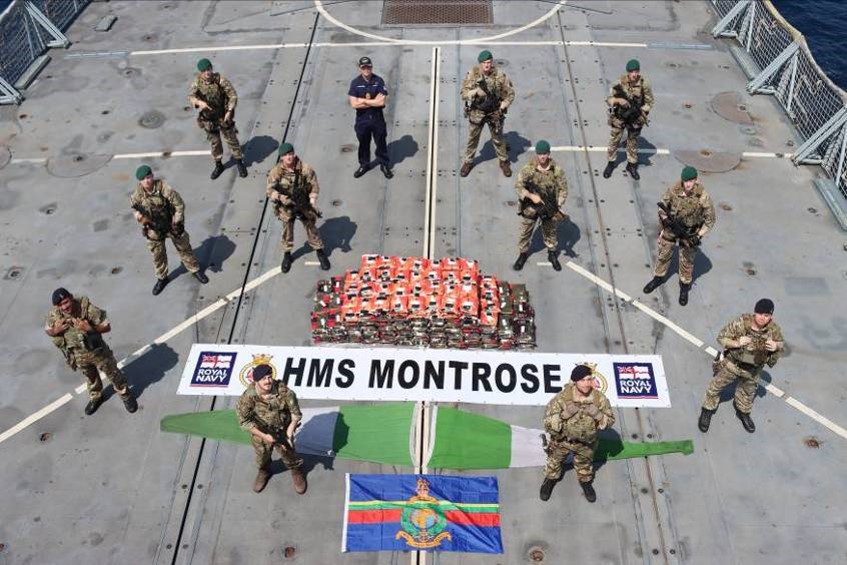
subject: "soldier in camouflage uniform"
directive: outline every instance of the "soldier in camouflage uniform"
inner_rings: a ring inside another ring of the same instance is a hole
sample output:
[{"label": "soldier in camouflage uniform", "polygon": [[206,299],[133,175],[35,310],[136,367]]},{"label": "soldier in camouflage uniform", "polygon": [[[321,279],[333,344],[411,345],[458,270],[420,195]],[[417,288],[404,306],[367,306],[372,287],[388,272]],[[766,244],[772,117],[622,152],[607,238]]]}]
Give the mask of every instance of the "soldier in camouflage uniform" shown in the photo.
[{"label": "soldier in camouflage uniform", "polygon": [[643,289],[644,293],[649,294],[663,283],[669,267],[675,245],[679,244],[679,279],[680,285],[679,304],[685,306],[688,301],[688,295],[693,279],[694,262],[701,239],[713,228],[716,219],[714,206],[708,193],[698,181],[696,168],[687,165],[681,172],[681,180],[669,188],[663,196],[662,203],[671,213],[674,219],[686,229],[690,237],[681,238],[670,229],[668,213],[660,209],[659,218],[662,229],[659,234],[657,258],[654,270],[654,276]]},{"label": "soldier in camouflage uniform", "polygon": [[626,73],[613,83],[606,101],[609,107],[608,122],[611,127],[610,137],[607,152],[608,163],[603,173],[604,178],[609,178],[614,170],[617,157],[617,152],[624,130],[627,131],[626,153],[628,163],[626,169],[634,180],[639,180],[638,166],[637,141],[643,127],[647,124],[648,116],[654,105],[654,99],[652,89],[648,80],[640,74],[640,63],[633,58],[626,65]]},{"label": "soldier in camouflage uniform", "polygon": [[167,254],[165,244],[167,238],[171,239],[185,268],[199,281],[204,284],[208,282],[206,275],[200,270],[200,266],[191,246],[189,236],[184,227],[184,203],[180,195],[161,179],[155,179],[149,166],[141,164],[136,171],[136,177],[139,181],[130,198],[130,203],[136,219],[142,226],[142,233],[147,239],[147,246],[152,255],[157,281],[152,290],[152,295],[158,295],[169,282]]},{"label": "soldier in camouflage uniform", "polygon": [[473,160],[483,126],[487,123],[491,133],[491,137],[502,173],[507,177],[511,176],[506,144],[503,138],[503,127],[506,111],[515,98],[515,91],[509,78],[498,68],[494,66],[493,56],[489,50],[483,50],[478,57],[479,65],[470,70],[463,81],[461,89],[461,98],[465,101],[466,113],[469,120],[469,136],[463,156],[463,162],[459,175],[465,178],[473,167]]},{"label": "soldier in camouflage uniform", "polygon": [[252,368],[252,382],[237,401],[236,411],[241,428],[251,434],[251,439],[254,450],[258,473],[254,483],[254,492],[259,493],[264,489],[270,477],[270,465],[273,448],[277,447],[283,461],[290,472],[295,490],[299,495],[305,493],[307,486],[305,476],[300,468],[303,462],[296,452],[294,446],[294,433],[300,423],[302,416],[295,393],[283,383],[274,379],[274,370],[270,365],[262,364]]},{"label": "soldier in camouflage uniform", "polygon": [[756,303],[753,314],[744,314],[729,323],[720,331],[717,340],[724,350],[721,358],[716,360],[713,366],[714,376],[708,386],[703,402],[698,426],[703,433],[708,431],[711,418],[718,408],[721,392],[728,384],[737,381],[734,399],[736,414],[746,431],[751,433],[755,432],[755,426],[750,416],[757,389],[757,379],[765,364],[774,367],[784,350],[784,339],[780,328],[773,320],[774,302],[764,297]]},{"label": "soldier in camouflage uniform", "polygon": [[544,501],[548,500],[555,485],[562,475],[562,465],[569,453],[574,453],[573,465],[579,481],[587,500],[592,503],[596,501],[596,494],[593,488],[593,457],[599,441],[598,431],[613,426],[615,418],[608,400],[603,393],[596,389],[592,368],[585,365],[576,365],[571,374],[571,382],[547,404],[544,419],[545,430],[550,436],[547,449],[547,460],[544,471],[545,478],[540,490],[540,498]]},{"label": "soldier in camouflage uniform", "polygon": [[111,381],[114,389],[122,399],[128,412],[133,413],[137,410],[137,401],[129,389],[126,379],[117,366],[117,362],[112,351],[103,339],[101,335],[112,330],[105,311],[94,306],[87,297],[81,296],[77,298],[64,288],[57,288],[52,295],[52,307],[48,313],[44,330],[52,339],[54,345],[61,350],[69,367],[73,370],[79,370],[86,378],[89,401],[85,408],[85,415],[92,415],[103,402],[101,372]]},{"label": "soldier in camouflage uniform", "polygon": [[197,62],[198,73],[190,87],[188,99],[193,107],[200,110],[197,119],[198,126],[205,131],[211,146],[215,167],[210,176],[214,181],[225,169],[222,163],[223,149],[221,137],[225,140],[235,160],[240,177],[247,177],[247,172],[234,120],[234,114],[237,103],[237,94],[230,81],[214,71],[211,62],[204,58]]},{"label": "soldier in camouflage uniform", "polygon": [[273,203],[275,215],[282,221],[282,246],[284,254],[281,266],[282,273],[288,273],[292,264],[293,235],[295,218],[299,218],[306,231],[308,243],[315,250],[322,270],[329,270],[331,265],[323,249],[323,243],[316,227],[316,221],[321,215],[316,207],[316,203],[319,192],[319,186],[315,171],[307,164],[301,161],[294,151],[293,144],[283,143],[278,150],[278,161],[268,174],[266,194]]},{"label": "soldier in camouflage uniform", "polygon": [[550,143],[541,139],[535,146],[536,156],[521,168],[515,186],[520,206],[521,226],[518,245],[520,254],[512,267],[516,270],[521,270],[526,262],[535,225],[540,220],[544,243],[548,250],[548,258],[555,270],[560,272],[561,266],[557,258],[558,248],[557,224],[566,218],[561,211],[567,197],[568,189],[564,172],[550,156]]}]

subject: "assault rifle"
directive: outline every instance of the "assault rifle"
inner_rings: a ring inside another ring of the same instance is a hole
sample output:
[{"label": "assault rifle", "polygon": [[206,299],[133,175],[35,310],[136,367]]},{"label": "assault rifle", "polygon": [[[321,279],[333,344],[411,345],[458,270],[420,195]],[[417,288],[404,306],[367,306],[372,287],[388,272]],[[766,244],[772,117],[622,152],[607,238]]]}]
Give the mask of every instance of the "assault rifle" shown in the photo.
[{"label": "assault rifle", "polygon": [[132,209],[142,214],[143,218],[141,224],[142,234],[149,239],[153,239],[148,234],[148,228],[158,233],[163,234],[173,233],[174,235],[179,236],[184,232],[184,223],[180,223],[173,227],[172,220],[174,212],[171,203],[166,200],[166,205],[168,220],[163,221],[161,220],[157,222],[152,215],[139,204],[132,204]]},{"label": "assault rifle", "polygon": [[293,203],[293,208],[294,216],[304,221],[313,217],[316,219],[322,217],[322,213],[315,207],[311,204],[309,192],[301,181],[301,168],[298,166],[295,173],[295,180],[291,195],[291,199]]},{"label": "assault rifle", "polygon": [[616,84],[613,88],[615,97],[624,99],[628,102],[628,106],[619,105],[615,105],[615,113],[623,122],[630,124],[634,123],[642,116],[642,107],[643,103],[639,100],[635,100],[629,96],[620,84]]},{"label": "assault rifle", "polygon": [[559,208],[555,200],[545,199],[544,195],[539,192],[534,182],[526,181],[523,187],[529,192],[537,195],[541,197],[542,201],[537,204],[528,198],[522,198],[520,201],[520,208],[517,215],[523,216],[524,210],[531,209],[535,212],[535,216],[543,221],[553,220],[557,222],[563,221],[568,217]]},{"label": "assault rifle", "polygon": [[657,203],[660,210],[664,212],[666,216],[662,223],[665,228],[669,229],[672,234],[679,240],[681,245],[685,247],[695,247],[699,246],[701,242],[701,238],[698,233],[701,226],[688,229],[672,212],[669,206],[662,202]]},{"label": "assault rifle", "polygon": [[268,426],[254,421],[257,429],[272,436],[275,444],[281,445],[286,451],[295,452],[294,447],[289,440],[287,436],[286,431],[283,427]]},{"label": "assault rifle", "polygon": [[480,102],[473,104],[473,108],[478,109],[487,115],[499,111],[500,99],[490,92],[484,79],[481,76],[477,83],[478,87],[485,93],[485,98]]}]

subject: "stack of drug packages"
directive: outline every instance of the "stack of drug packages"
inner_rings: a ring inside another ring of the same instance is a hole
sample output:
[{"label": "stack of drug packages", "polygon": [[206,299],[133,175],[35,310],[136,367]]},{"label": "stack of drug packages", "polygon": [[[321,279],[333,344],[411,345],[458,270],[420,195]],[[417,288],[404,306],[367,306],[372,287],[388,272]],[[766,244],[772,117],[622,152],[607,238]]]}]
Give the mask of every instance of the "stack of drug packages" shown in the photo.
[{"label": "stack of drug packages", "polygon": [[440,348],[531,349],[535,347],[534,314],[525,285],[498,281],[494,276],[480,274],[478,261],[461,258],[445,258],[435,262],[419,257],[364,255],[358,270],[348,270],[344,275],[318,281],[311,318],[312,338],[314,343],[341,343],[378,344]]}]

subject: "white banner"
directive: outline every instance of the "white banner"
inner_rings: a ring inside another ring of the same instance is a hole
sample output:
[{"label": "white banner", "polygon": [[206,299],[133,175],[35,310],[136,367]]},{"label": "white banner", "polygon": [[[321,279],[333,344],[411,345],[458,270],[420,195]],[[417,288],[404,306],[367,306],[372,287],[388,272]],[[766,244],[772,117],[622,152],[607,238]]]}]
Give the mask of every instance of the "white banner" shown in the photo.
[{"label": "white banner", "polygon": [[382,348],[303,347],[203,344],[193,344],[177,392],[184,395],[240,395],[252,380],[252,368],[265,362],[273,368],[275,378],[283,380],[302,399],[323,399],[357,401],[422,401],[509,405],[545,405],[568,381],[573,366],[586,362],[596,364],[596,385],[609,399],[613,406],[630,407],[667,407],[671,406],[661,357],[656,355],[569,354],[508,351]]}]

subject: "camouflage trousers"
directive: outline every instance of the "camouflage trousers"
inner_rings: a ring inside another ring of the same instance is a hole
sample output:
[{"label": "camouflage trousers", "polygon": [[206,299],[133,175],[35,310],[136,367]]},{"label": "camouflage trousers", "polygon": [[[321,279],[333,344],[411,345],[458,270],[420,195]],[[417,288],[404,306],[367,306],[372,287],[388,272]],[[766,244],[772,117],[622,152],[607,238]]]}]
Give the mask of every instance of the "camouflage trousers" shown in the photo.
[{"label": "camouflage trousers", "polygon": [[607,151],[607,155],[608,161],[612,162],[616,161],[618,148],[623,134],[625,128],[627,132],[626,153],[628,163],[638,163],[638,155],[637,153],[638,145],[637,141],[641,131],[641,127],[635,128],[623,124],[620,128],[612,124]]},{"label": "camouflage trousers", "polygon": [[462,158],[463,163],[469,163],[473,161],[475,153],[479,143],[481,133],[486,123],[488,124],[490,131],[492,140],[497,158],[501,161],[509,160],[503,135],[502,122],[498,121],[493,123],[490,121],[484,121],[479,124],[469,123],[469,135]]},{"label": "camouflage trousers", "polygon": [[147,246],[153,257],[154,268],[157,279],[165,279],[168,273],[168,262],[165,241],[168,237],[171,239],[179,255],[181,262],[189,272],[194,273],[200,271],[199,263],[192,249],[187,231],[183,231],[181,235],[177,236],[172,233],[167,234],[165,238],[158,240],[147,239]]},{"label": "camouflage trousers", "polygon": [[551,440],[548,445],[549,449],[544,470],[545,479],[558,480],[562,475],[562,466],[569,453],[574,453],[573,466],[579,482],[583,483],[592,481],[594,476],[593,463],[594,452],[598,444],[597,440],[591,445],[574,442],[563,441],[557,442]]},{"label": "camouflage trousers", "polygon": [[757,375],[741,370],[733,371],[728,360],[724,358],[720,363],[718,371],[709,384],[702,404],[703,408],[713,411],[717,409],[720,401],[720,393],[729,384],[737,380],[734,403],[738,411],[747,414],[751,413],[758,386]]},{"label": "camouflage trousers", "polygon": [[[661,235],[658,239],[658,250],[654,272],[654,276],[662,278],[667,274],[672,257],[674,248],[678,244],[674,241],[668,241]],[[694,262],[697,252],[697,247],[687,247],[679,246],[679,268],[678,270],[680,283],[685,284],[691,284],[693,278],[694,266]]]},{"label": "camouflage trousers", "polygon": [[[262,469],[266,468],[270,463],[274,446],[272,446],[255,436],[251,436],[251,441],[255,454],[255,461],[258,468]],[[280,445],[275,445],[284,463],[288,469],[298,468],[304,462],[295,451],[290,451],[284,450]]]},{"label": "camouflage trousers", "polygon": [[[288,252],[293,249],[294,227],[296,217],[293,211],[281,206],[277,212],[277,217],[282,221],[282,230],[281,243],[283,252]],[[316,226],[316,218],[310,217],[300,219],[305,229],[309,246],[314,250],[323,249],[323,243]]]},{"label": "camouflage trousers", "polygon": [[222,138],[226,143],[234,159],[241,159],[243,155],[240,143],[237,136],[238,131],[233,121],[229,127],[224,127],[223,124],[217,124],[210,122],[202,122],[200,126],[206,132],[206,136],[211,146],[213,160],[220,161],[223,155],[223,149]]},{"label": "camouflage trousers", "polygon": [[91,400],[98,400],[102,395],[103,385],[100,374],[101,372],[108,378],[117,394],[122,398],[128,398],[130,394],[126,378],[117,366],[117,362],[111,349],[105,345],[93,351],[87,351],[73,350],[73,364],[85,376],[88,395]]},{"label": "camouflage trousers", "polygon": [[540,221],[543,239],[545,247],[550,251],[556,251],[558,247],[557,223],[553,220],[539,220],[538,218],[529,219],[521,216],[521,224],[519,234],[518,243],[519,253],[525,253],[529,251],[532,236],[536,223]]}]

